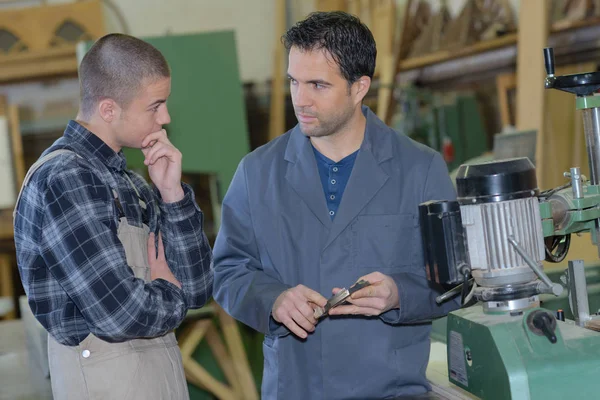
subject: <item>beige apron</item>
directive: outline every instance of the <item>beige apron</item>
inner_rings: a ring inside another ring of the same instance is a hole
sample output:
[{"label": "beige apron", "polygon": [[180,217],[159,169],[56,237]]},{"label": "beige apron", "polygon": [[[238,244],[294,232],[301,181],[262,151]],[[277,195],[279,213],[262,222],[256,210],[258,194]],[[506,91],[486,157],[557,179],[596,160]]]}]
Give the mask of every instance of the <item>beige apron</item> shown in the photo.
[{"label": "beige apron", "polygon": [[[134,400],[159,399],[188,400],[189,396],[182,364],[182,358],[174,333],[171,332],[161,337],[146,339],[136,339],[120,343],[109,343],[90,334],[77,346],[64,346],[48,335],[48,354],[53,396],[55,400]],[[125,250],[127,262],[137,278],[150,282],[150,272],[147,256],[147,240],[150,229],[144,224],[142,229],[128,224],[125,216],[119,220],[118,237]],[[38,160],[29,170],[23,184],[25,188],[32,174],[44,163],[58,155],[72,151],[61,149],[50,153]],[[113,189],[115,201],[120,208],[117,192]],[[141,199],[140,204],[145,207]],[[132,182],[133,189],[137,191]]]}]

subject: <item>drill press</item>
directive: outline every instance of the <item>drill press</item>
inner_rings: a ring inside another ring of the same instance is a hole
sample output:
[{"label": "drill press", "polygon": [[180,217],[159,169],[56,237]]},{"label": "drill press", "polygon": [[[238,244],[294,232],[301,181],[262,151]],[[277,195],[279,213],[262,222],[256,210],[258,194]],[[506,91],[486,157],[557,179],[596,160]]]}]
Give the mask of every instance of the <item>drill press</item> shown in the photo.
[{"label": "drill press", "polygon": [[[594,245],[600,247],[600,96],[594,96],[600,88],[600,72],[555,76],[553,50],[544,48],[547,76],[544,87],[576,94],[577,108],[582,110],[590,171],[589,182],[575,166],[566,175],[568,182],[560,187],[544,191],[538,189],[534,165],[526,158],[503,160],[460,167],[456,180],[458,201],[430,201],[419,206],[428,280],[443,284],[460,284],[460,288],[440,297],[438,301],[446,301],[453,293],[462,291],[463,308],[449,314],[447,325],[447,346],[448,376],[452,383],[483,399],[534,399],[597,398],[600,392],[600,333],[592,330],[597,318],[589,313],[583,262],[579,260],[569,261],[569,267],[560,283],[552,282],[543,271],[542,261],[561,262],[568,253],[571,234],[590,231]],[[540,307],[539,294],[560,295],[566,286],[576,321],[557,320],[554,313]]]}]

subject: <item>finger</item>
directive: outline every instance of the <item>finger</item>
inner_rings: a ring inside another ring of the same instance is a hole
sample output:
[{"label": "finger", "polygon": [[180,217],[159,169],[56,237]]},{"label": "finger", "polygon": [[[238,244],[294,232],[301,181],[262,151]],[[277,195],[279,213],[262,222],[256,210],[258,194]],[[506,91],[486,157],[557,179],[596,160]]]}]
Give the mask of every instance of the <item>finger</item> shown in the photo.
[{"label": "finger", "polygon": [[339,288],[333,288],[332,290],[332,294],[334,295],[336,294],[341,290],[343,289]]},{"label": "finger", "polygon": [[359,299],[347,299],[348,303],[361,307],[371,308],[379,310],[381,313],[386,307],[386,302],[384,298],[376,297],[366,297]]},{"label": "finger", "polygon": [[158,241],[158,255],[157,259],[161,260],[165,260],[164,243],[163,245],[162,234],[159,230]]},{"label": "finger", "polygon": [[145,161],[146,165],[150,165],[155,163],[159,159],[162,157],[166,157],[170,159],[174,158],[175,152],[173,147],[169,145],[162,143],[158,143],[151,148],[148,153],[145,157]]},{"label": "finger", "polygon": [[370,297],[384,297],[384,292],[383,294],[384,289],[382,285],[381,286],[378,281],[377,283],[371,285],[363,288],[355,292],[351,295],[351,299],[358,299]]},{"label": "finger", "polygon": [[157,142],[161,140],[162,139],[166,139],[167,137],[166,131],[165,129],[161,129],[161,130],[148,134],[142,141],[142,148],[149,148],[152,143],[153,142]]},{"label": "finger", "polygon": [[288,316],[282,322],[289,330],[297,336],[304,339],[308,336],[306,331],[305,331],[299,326],[296,323],[292,318]]},{"label": "finger", "polygon": [[307,332],[311,332],[314,331],[314,324],[309,321],[299,310],[295,309],[290,312],[290,314],[292,318],[303,330]]},{"label": "finger", "polygon": [[[305,303],[301,304],[297,307],[300,312],[313,326],[316,324],[316,320],[314,316],[314,309],[308,303]],[[320,307],[317,305],[315,305],[315,307]]]},{"label": "finger", "polygon": [[373,316],[380,315],[381,311],[377,309],[368,307],[361,307],[354,305],[345,305],[343,306],[339,306],[330,310],[329,313],[331,315],[360,315]]},{"label": "finger", "polygon": [[155,237],[153,232],[152,231],[149,235],[147,244],[147,248],[148,260],[151,261],[156,259],[156,254]]},{"label": "finger", "polygon": [[384,279],[384,275],[377,271],[376,271],[360,277],[355,281],[358,282],[362,280],[370,282],[372,284],[374,284],[383,280]]},{"label": "finger", "polygon": [[151,158],[156,162],[159,158],[163,157],[167,157],[171,162],[177,162],[181,163],[182,155],[180,151],[171,144],[162,144],[162,142],[157,150],[156,148],[156,154]]},{"label": "finger", "polygon": [[311,289],[304,286],[299,286],[300,289],[304,297],[308,300],[322,307],[326,305],[327,301],[328,300],[319,293]]}]

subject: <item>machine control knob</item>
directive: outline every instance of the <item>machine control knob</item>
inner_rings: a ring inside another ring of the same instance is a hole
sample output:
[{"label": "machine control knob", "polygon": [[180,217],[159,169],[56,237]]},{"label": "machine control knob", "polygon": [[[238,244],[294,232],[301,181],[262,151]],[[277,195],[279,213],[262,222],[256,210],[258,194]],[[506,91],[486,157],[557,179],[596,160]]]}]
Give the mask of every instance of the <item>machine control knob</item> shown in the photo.
[{"label": "machine control knob", "polygon": [[531,331],[535,334],[541,336],[546,336],[551,343],[554,344],[558,341],[555,333],[556,327],[556,320],[553,315],[545,311],[538,310],[529,314],[527,320],[527,324]]}]

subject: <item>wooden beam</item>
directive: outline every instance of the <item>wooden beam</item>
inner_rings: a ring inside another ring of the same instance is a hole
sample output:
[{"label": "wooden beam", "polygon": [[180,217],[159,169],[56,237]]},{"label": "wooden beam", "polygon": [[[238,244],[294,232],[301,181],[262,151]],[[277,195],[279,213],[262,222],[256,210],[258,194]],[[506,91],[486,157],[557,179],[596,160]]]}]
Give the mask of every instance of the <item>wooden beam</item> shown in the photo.
[{"label": "wooden beam", "polygon": [[236,374],[243,389],[246,400],[258,400],[258,395],[244,347],[237,322],[222,309],[219,306],[218,311],[219,320],[233,363],[236,370]]},{"label": "wooden beam", "polygon": [[316,0],[315,3],[316,10],[321,11],[346,11],[346,0]]},{"label": "wooden beam", "polygon": [[188,359],[192,357],[193,353],[201,340],[202,340],[206,332],[212,323],[212,320],[207,319],[194,322],[187,327],[184,332],[180,338],[179,343],[180,350],[183,359]]},{"label": "wooden beam", "polygon": [[518,130],[536,130],[538,134],[536,154],[536,168],[538,176],[538,184],[540,188],[545,189],[544,171],[546,162],[541,144],[545,141],[544,117],[545,95],[544,81],[546,74],[544,67],[543,48],[547,46],[547,42],[549,31],[549,21],[548,2],[544,0],[531,0],[521,3],[520,8],[517,49],[517,118],[516,122]]},{"label": "wooden beam", "polygon": [[206,340],[213,354],[225,376],[232,387],[236,396],[241,399],[243,398],[243,389],[236,374],[235,366],[214,324],[211,325],[206,333]]},{"label": "wooden beam", "polygon": [[[0,82],[8,82],[62,75],[75,75],[77,71],[77,65],[75,47],[75,40],[91,40],[96,39],[105,33],[101,0],[91,0],[82,2],[75,2],[14,9],[1,9],[0,14],[0,26],[15,36],[16,41],[6,54],[3,50],[0,56]],[[69,41],[57,34],[57,30],[65,24],[74,24],[82,31],[78,38],[72,38],[73,42]]]},{"label": "wooden beam", "polygon": [[283,45],[279,39],[285,32],[286,26],[286,0],[275,0],[276,6],[276,19],[275,23],[276,29],[276,36],[275,45],[273,53],[273,68],[271,88],[270,120],[269,123],[269,141],[285,133],[285,97],[284,84],[285,64],[284,59],[285,53]]},{"label": "wooden beam", "polygon": [[517,41],[517,34],[507,34],[507,35],[494,39],[473,43],[473,44],[454,51],[444,50],[422,56],[409,58],[400,61],[400,70],[407,70],[424,67],[430,65],[463,57],[474,55],[498,48],[514,45]]},{"label": "wooden beam", "polygon": [[388,2],[378,4],[373,13],[376,20],[379,20],[380,32],[377,39],[378,57],[377,63],[380,81],[380,87],[378,91],[377,114],[381,120],[386,121],[389,119],[387,114],[390,109],[389,105],[392,99],[393,88],[397,63],[397,56],[399,52],[399,46],[395,44],[396,20],[396,6],[395,1],[386,1]]},{"label": "wooden beam", "polygon": [[15,103],[8,106],[7,112],[7,116],[10,132],[12,155],[12,159],[15,173],[16,193],[18,193],[24,180],[25,174],[26,174],[22,139],[20,131],[20,124],[18,107]]},{"label": "wooden beam", "polygon": [[0,297],[4,297],[9,298],[13,305],[13,309],[3,316],[6,320],[11,320],[15,318],[14,292],[13,289],[14,285],[12,277],[12,264],[10,255],[6,253],[0,253]]},{"label": "wooden beam", "polygon": [[184,360],[184,364],[186,379],[196,385],[204,388],[215,395],[219,400],[238,400],[238,399],[232,390],[224,384],[216,379],[205,370],[202,366],[192,359]]},{"label": "wooden beam", "polygon": [[498,99],[498,103],[500,110],[502,125],[503,130],[506,126],[510,126],[514,125],[508,97],[508,92],[516,88],[516,75],[513,73],[508,73],[506,74],[501,74],[496,77],[496,84]]}]

